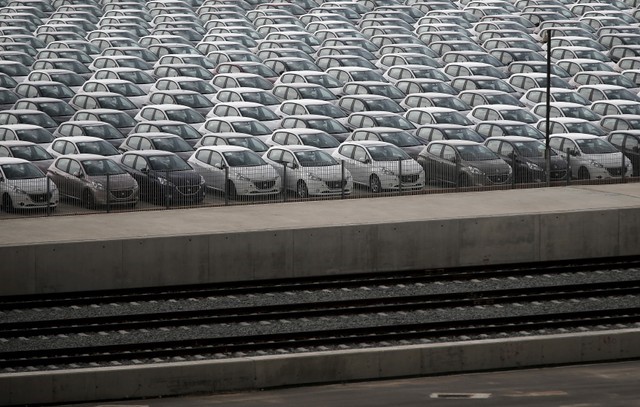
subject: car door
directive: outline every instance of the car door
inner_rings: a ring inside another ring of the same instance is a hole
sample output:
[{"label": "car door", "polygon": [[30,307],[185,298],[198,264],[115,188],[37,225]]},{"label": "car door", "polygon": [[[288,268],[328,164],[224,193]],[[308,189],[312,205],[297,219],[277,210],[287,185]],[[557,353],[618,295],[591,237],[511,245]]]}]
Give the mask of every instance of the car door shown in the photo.
[{"label": "car door", "polygon": [[450,184],[456,184],[458,176],[457,159],[456,150],[452,147],[448,145],[445,145],[442,151],[441,155],[441,159],[439,161],[439,173],[443,181]]},{"label": "car door", "polygon": [[633,168],[633,176],[640,176],[640,136],[636,135],[627,135],[624,142],[623,148],[623,152],[631,161]]},{"label": "car door", "polygon": [[206,170],[203,175],[207,184],[218,190],[224,191],[227,177],[226,167],[228,167],[220,153],[215,151],[210,151],[209,157],[206,157],[206,161],[202,161],[206,163]]}]

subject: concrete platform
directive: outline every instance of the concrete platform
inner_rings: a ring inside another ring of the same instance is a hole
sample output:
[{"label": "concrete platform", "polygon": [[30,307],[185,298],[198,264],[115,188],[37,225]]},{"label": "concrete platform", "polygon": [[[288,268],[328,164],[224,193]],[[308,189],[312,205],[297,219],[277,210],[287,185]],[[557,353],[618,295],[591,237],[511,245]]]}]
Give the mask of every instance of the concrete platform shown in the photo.
[{"label": "concrete platform", "polygon": [[0,224],[0,272],[5,283],[0,286],[0,295],[30,294],[171,285],[413,269],[485,265],[635,255],[640,255],[640,183],[566,187],[290,203],[177,210],[2,220]]}]

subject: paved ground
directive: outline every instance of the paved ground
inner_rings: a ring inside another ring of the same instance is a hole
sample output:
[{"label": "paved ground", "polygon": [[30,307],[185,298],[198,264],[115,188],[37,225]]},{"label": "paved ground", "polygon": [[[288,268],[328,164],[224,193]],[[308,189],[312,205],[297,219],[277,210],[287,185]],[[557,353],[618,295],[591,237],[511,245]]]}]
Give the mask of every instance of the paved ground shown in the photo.
[{"label": "paved ground", "polygon": [[431,406],[455,407],[460,406],[523,407],[536,406],[573,407],[631,407],[640,405],[640,361],[629,362],[501,372],[471,374],[321,386],[273,390],[260,392],[143,400],[82,404],[74,407],[134,406],[165,407],[194,407],[217,406],[242,407],[329,407],[338,406],[361,407],[408,407]]}]

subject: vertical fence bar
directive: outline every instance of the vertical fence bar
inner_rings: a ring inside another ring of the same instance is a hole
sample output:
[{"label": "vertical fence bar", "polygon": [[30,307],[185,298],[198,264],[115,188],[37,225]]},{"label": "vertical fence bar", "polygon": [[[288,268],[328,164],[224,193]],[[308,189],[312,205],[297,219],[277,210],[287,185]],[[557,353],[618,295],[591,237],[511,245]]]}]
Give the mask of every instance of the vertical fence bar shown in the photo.
[{"label": "vertical fence bar", "polygon": [[164,190],[164,194],[165,208],[169,210],[169,170],[165,170],[165,180],[166,182]]},{"label": "vertical fence bar", "polygon": [[288,169],[286,162],[283,162],[283,202],[287,202],[287,167]]},{"label": "vertical fence bar", "polygon": [[626,181],[626,158],[623,152],[622,154],[621,167],[621,171],[622,183],[625,183]]},{"label": "vertical fence bar", "polygon": [[341,166],[341,199],[345,199],[345,191],[346,183],[345,174],[345,170],[344,161],[341,160],[340,162]]},{"label": "vertical fence bar", "polygon": [[51,180],[49,176],[47,176],[46,179],[46,193],[47,203],[46,216],[50,216],[51,212],[51,197],[52,199],[51,190]]},{"label": "vertical fence bar", "polygon": [[514,189],[516,185],[517,169],[517,157],[515,153],[513,153],[512,160],[512,176],[511,183],[512,189]]},{"label": "vertical fence bar", "polygon": [[455,159],[455,171],[456,185],[456,189],[459,190],[462,185],[461,184],[462,175],[460,169],[460,161],[457,157],[457,156],[453,159]]},{"label": "vertical fence bar", "polygon": [[110,191],[111,193],[110,186],[110,174],[107,174],[106,191],[106,205],[107,213],[110,213],[111,211],[111,206]]},{"label": "vertical fence bar", "polygon": [[225,188],[224,189],[225,193],[224,194],[224,198],[225,206],[229,206],[229,195],[231,190],[230,186],[229,173],[229,167],[226,165],[224,165],[224,175],[225,179],[224,184]]},{"label": "vertical fence bar", "polygon": [[398,161],[398,171],[399,189],[399,194],[401,195],[403,191],[402,173],[402,158],[399,158]]},{"label": "vertical fence bar", "polygon": [[567,173],[566,178],[567,176],[567,180],[566,182],[567,186],[571,184],[572,171],[571,170],[571,158],[570,149],[568,149],[566,150],[567,162]]}]

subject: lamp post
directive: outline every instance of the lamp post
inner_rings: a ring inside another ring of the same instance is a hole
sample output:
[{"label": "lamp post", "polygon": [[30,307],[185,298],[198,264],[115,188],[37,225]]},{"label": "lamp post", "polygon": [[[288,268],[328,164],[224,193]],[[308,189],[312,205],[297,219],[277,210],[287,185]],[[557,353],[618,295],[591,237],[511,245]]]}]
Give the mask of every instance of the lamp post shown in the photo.
[{"label": "lamp post", "polygon": [[552,29],[548,28],[545,32],[544,40],[546,38],[547,46],[547,72],[546,95],[546,122],[545,145],[545,164],[546,182],[546,186],[549,187],[551,178],[551,165],[550,142],[550,123],[551,83],[551,48]]}]

